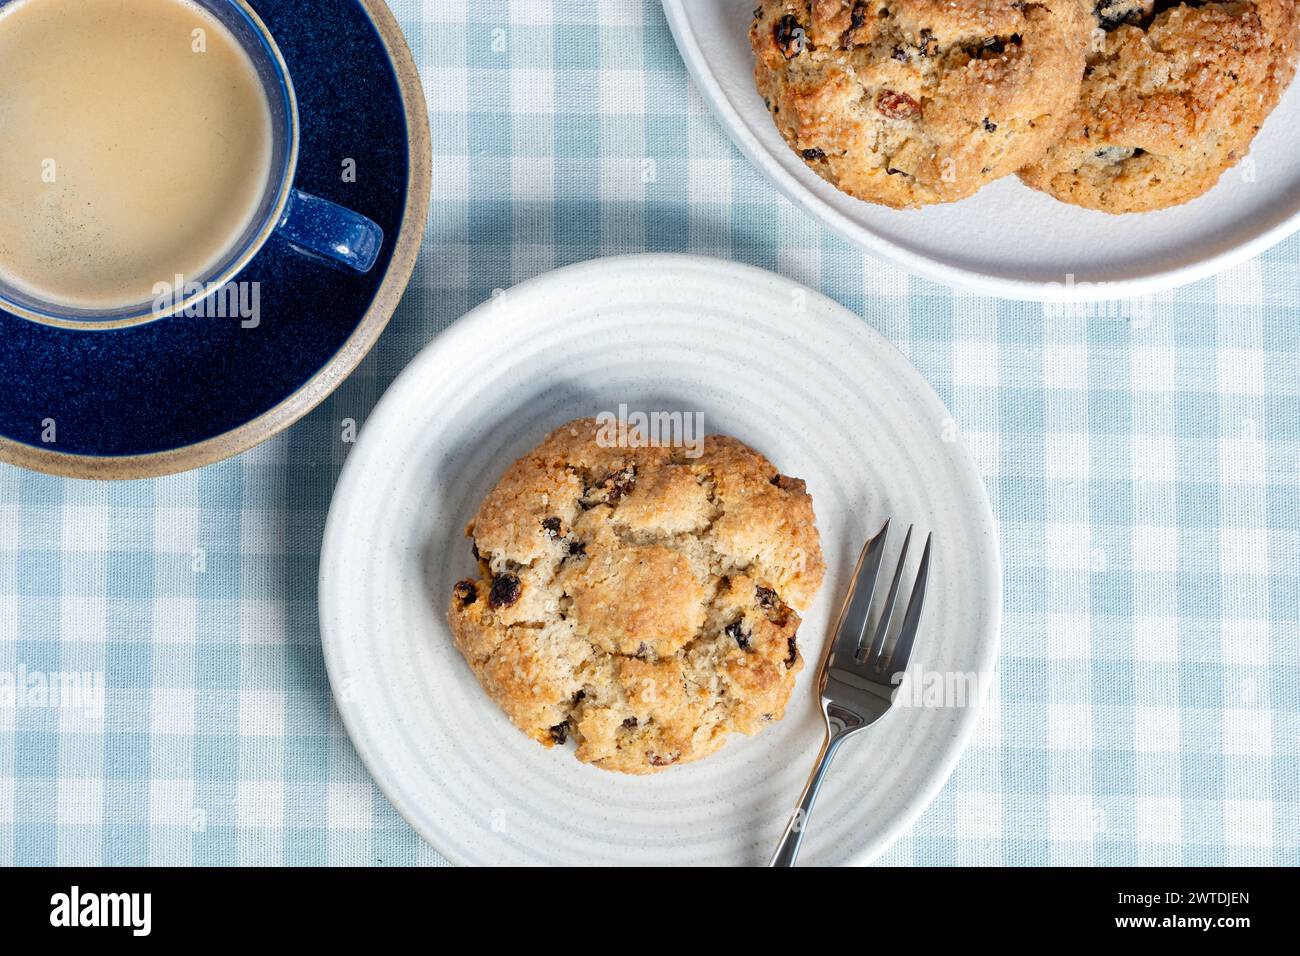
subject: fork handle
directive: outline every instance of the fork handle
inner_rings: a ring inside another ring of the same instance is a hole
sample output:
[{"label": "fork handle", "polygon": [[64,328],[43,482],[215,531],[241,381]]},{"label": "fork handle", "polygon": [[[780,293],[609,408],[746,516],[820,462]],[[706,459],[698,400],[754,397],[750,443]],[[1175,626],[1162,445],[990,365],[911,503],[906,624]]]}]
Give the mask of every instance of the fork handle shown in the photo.
[{"label": "fork handle", "polygon": [[847,734],[832,734],[828,732],[824,740],[814,768],[806,784],[797,807],[793,813],[777,848],[768,867],[790,867],[794,866],[814,803],[825,775],[840,745]]}]

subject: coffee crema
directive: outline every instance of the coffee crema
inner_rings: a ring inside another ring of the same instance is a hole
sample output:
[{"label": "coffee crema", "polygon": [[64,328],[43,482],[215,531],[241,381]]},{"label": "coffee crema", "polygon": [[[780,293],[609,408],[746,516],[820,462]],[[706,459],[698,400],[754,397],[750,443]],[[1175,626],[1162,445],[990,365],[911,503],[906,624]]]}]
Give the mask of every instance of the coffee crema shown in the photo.
[{"label": "coffee crema", "polygon": [[68,308],[113,310],[151,301],[156,284],[173,282],[176,275],[203,281],[233,248],[254,220],[269,181],[273,140],[271,111],[253,62],[230,31],[208,11],[189,0],[17,0],[0,11],[0,280],[34,297]]}]

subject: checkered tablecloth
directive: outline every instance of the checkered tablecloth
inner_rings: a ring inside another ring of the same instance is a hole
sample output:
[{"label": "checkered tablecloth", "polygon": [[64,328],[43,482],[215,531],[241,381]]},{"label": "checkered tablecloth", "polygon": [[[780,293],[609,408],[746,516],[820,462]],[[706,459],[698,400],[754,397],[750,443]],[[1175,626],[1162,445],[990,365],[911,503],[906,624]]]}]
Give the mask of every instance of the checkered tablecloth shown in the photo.
[{"label": "checkered tablecloth", "polygon": [[[362,421],[390,381],[428,340],[495,289],[594,255],[686,250],[753,263],[826,291],[903,349],[947,403],[971,446],[1000,523],[1005,572],[1005,621],[999,677],[975,738],[938,800],[882,860],[892,864],[1300,864],[1300,241],[1293,240],[1233,272],[1142,304],[1045,317],[1043,307],[965,295],[902,274],[831,235],[784,200],[735,151],[688,81],[656,0],[391,0],[423,71],[433,123],[434,189],[429,231],[415,279],[387,333],[359,372],[305,422],[241,458],[179,477],[120,485],[61,481],[0,466],[0,864],[440,864],[381,796],[352,750],[333,705],[322,661],[316,611],[317,557],[332,489],[347,452],[343,422]],[[3,705],[5,681],[77,671],[92,675],[78,706]],[[94,675],[103,675],[103,707],[94,707]]]}]

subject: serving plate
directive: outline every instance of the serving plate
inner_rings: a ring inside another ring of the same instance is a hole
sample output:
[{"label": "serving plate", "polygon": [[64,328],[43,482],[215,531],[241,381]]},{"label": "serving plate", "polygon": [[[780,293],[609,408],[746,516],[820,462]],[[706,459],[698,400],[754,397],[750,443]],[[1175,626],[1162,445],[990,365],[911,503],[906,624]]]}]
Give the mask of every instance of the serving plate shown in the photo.
[{"label": "serving plate", "polygon": [[1060,203],[1009,178],[990,185],[969,200],[917,210],[896,211],[853,199],[822,180],[784,143],[755,88],[753,55],[748,38],[755,3],[750,0],[663,0],[663,7],[681,55],[703,97],[738,147],[790,200],[830,228],[871,252],[919,276],[986,294],[1047,302],[1079,302],[1148,295],[1205,278],[1252,258],[1300,229],[1300,103],[1300,84],[1294,84],[1255,141],[1251,154],[1207,195],[1181,208],[1117,217]]},{"label": "serving plate", "polygon": [[[799,633],[806,660],[816,661],[861,545],[888,516],[936,534],[931,589],[911,673],[987,677],[995,659],[1001,608],[997,538],[985,491],[940,400],[906,358],[858,317],[816,292],[762,270],[706,258],[660,255],[597,260],[535,278],[480,306],[435,339],[398,378],[367,421],[335,489],[321,557],[320,616],[326,663],[343,719],[361,757],[387,796],[419,833],[450,860],[467,864],[752,864],[767,860],[809,769],[822,735],[809,666],[801,675],[785,718],[754,738],[735,737],[716,755],[648,777],[623,776],[581,764],[562,749],[545,750],[515,728],[484,694],[454,646],[444,617],[452,586],[474,568],[464,526],[505,468],[555,427],[579,416],[627,410],[701,412],[706,431],[731,434],[756,447],[786,473],[804,478],[813,497],[828,567],[827,580]],[[890,843],[927,805],[949,774],[972,727],[979,700],[898,707],[870,732],[846,744],[824,789],[800,861],[827,864],[864,863]]]}]

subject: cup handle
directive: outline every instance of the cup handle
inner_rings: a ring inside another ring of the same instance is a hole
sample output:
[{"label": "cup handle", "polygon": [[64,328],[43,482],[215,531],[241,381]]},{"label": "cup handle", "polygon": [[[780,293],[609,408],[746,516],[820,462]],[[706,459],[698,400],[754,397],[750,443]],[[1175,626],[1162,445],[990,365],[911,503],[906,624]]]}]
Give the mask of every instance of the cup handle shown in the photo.
[{"label": "cup handle", "polygon": [[384,234],[381,227],[366,217],[330,201],[293,189],[276,231],[296,250],[312,258],[339,265],[362,274],[368,273],[376,262],[383,244]]}]

